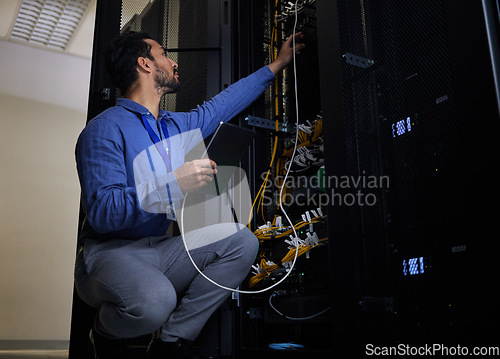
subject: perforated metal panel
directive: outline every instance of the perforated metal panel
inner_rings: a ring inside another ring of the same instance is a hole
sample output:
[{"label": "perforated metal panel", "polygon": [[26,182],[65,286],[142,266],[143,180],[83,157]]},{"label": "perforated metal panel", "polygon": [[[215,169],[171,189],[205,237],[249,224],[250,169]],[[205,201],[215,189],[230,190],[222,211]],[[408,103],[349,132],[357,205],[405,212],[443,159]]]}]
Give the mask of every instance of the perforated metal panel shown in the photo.
[{"label": "perforated metal panel", "polygon": [[130,30],[133,31],[141,31],[141,24],[139,20],[141,19],[141,15],[145,9],[152,2],[149,0],[122,0],[121,23],[120,27],[122,32]]},{"label": "perforated metal panel", "polygon": [[[414,2],[410,1],[365,1],[360,2],[340,1],[342,52],[355,54],[373,62],[372,66],[365,68],[345,62],[343,71],[346,119],[351,157],[349,161],[352,173],[361,176],[365,174],[390,176],[390,188],[380,193],[381,199],[387,201],[387,210],[380,208],[393,228],[402,228],[431,220],[443,213],[458,213],[462,210],[456,199],[464,186],[460,181],[462,171],[458,124],[454,104],[454,100],[441,1]],[[383,230],[379,217],[370,216],[378,225],[365,223],[356,227],[360,234],[372,230]],[[398,132],[398,125],[406,125],[409,118],[411,128]]]},{"label": "perforated metal panel", "polygon": [[[178,111],[186,111],[191,109],[195,105],[202,103],[207,98],[207,52],[201,49],[207,48],[208,24],[208,5],[207,1],[190,1],[170,0],[167,7],[167,18],[166,45],[168,49],[179,49],[175,57],[173,51],[169,52],[174,60],[178,63],[182,86],[181,91],[176,95],[175,102],[175,109]],[[172,96],[167,95],[166,98],[165,106],[170,109],[174,106]],[[175,21],[174,19],[178,13],[183,13]]]},{"label": "perforated metal panel", "polygon": [[[374,193],[376,205],[353,206],[349,208],[359,275],[359,294],[364,297],[395,298],[395,307],[387,312],[397,311],[405,326],[415,331],[418,324],[452,332],[457,329],[449,325],[445,301],[451,300],[437,278],[444,278],[448,281],[459,280],[442,269],[432,271],[432,265],[443,268],[448,260],[449,248],[461,240],[458,235],[467,208],[463,197],[466,188],[463,158],[463,135],[457,114],[443,2],[432,0],[415,1],[403,0],[338,0],[340,45],[343,56],[342,68],[348,175],[357,178],[372,176],[378,179],[386,178],[388,182],[379,182],[375,188],[360,188],[364,194]],[[425,272],[426,280],[418,283],[409,281],[408,277]],[[409,274],[409,262],[422,261],[422,269],[413,267]],[[422,293],[434,292],[432,301]]]}]

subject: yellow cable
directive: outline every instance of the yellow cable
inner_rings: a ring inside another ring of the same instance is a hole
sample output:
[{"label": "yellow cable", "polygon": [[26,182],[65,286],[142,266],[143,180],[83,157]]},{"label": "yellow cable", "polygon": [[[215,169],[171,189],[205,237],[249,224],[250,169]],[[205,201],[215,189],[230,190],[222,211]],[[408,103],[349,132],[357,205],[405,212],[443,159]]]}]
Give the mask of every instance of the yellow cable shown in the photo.
[{"label": "yellow cable", "polygon": [[322,120],[321,118],[317,120],[312,138],[311,139],[312,142],[316,141],[322,134]]},{"label": "yellow cable", "polygon": [[[278,136],[276,135],[274,141],[274,146],[271,161],[270,167],[267,172],[264,181],[259,190],[256,196],[252,205],[250,213],[249,220],[248,228],[251,228],[250,221],[256,202],[257,204],[257,209],[256,211],[258,214],[260,209],[264,223],[266,221],[264,216],[263,205],[264,196],[265,190],[267,186],[267,181],[273,165],[276,153],[277,148]],[[275,0],[275,11],[274,24],[272,29],[271,38],[271,62],[277,58],[277,27],[278,25],[276,19],[278,12],[278,0]],[[274,99],[275,108],[274,110],[275,116],[278,116],[278,82],[275,78],[274,85],[275,90]],[[277,134],[279,127],[279,123],[276,119],[276,132]]]},{"label": "yellow cable", "polygon": [[[276,264],[272,265],[268,265],[264,258],[261,262],[261,266],[265,271],[258,274],[254,276],[249,279],[249,287],[255,286],[258,282],[267,277],[275,270],[280,266]],[[290,262],[289,261],[293,260],[295,255],[295,251],[298,250],[298,257],[319,245],[319,243],[327,240],[327,238],[323,238],[318,240],[318,244],[314,246],[308,245],[302,245],[298,248],[293,248],[284,256],[280,263]]]},{"label": "yellow cable", "polygon": [[[269,232],[280,229],[280,227],[272,227],[268,228],[264,228],[256,230],[254,233],[258,239],[263,240],[267,240],[277,238],[281,238],[286,237],[293,233],[293,229],[288,229],[288,230],[277,235],[273,235],[268,233]],[[310,223],[316,223],[320,222],[320,221],[319,217],[315,217],[311,219],[311,222],[307,222],[301,221],[294,225],[295,230],[297,230],[309,224]]]},{"label": "yellow cable", "polygon": [[[259,200],[259,204],[257,208],[257,214],[262,202],[264,197],[265,189],[267,186],[267,181],[276,156],[277,148],[278,136],[276,135],[274,140],[273,153],[272,153],[270,166],[266,174],[266,176],[253,202],[250,213],[248,222],[248,228],[251,229],[251,225],[250,223],[254,207],[257,200]],[[277,119],[276,121],[276,131],[278,131],[279,125],[279,123]],[[263,214],[263,208],[262,210],[262,216]]]}]

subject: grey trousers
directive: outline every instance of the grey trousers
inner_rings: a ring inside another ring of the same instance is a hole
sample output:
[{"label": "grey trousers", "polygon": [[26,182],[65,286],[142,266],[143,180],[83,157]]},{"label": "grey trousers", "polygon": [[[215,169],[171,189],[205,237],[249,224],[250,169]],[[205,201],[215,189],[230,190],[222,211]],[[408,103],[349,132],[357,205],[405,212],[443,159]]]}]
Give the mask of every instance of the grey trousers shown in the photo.
[{"label": "grey trousers", "polygon": [[[94,328],[101,334],[110,338],[130,338],[152,333],[161,328],[161,340],[166,341],[174,341],[179,338],[191,341],[195,339],[212,313],[228,298],[231,293],[211,283],[199,273],[190,261],[182,241],[182,237],[148,237],[137,240],[115,240],[103,241],[87,240],[82,251],[77,256],[75,270],[75,283],[79,295],[87,304],[98,309]],[[189,251],[197,265],[205,275],[221,285],[235,289],[248,274],[258,251],[258,240],[248,228],[241,226],[235,232],[233,223],[215,225],[203,230],[199,230],[200,243]]]}]

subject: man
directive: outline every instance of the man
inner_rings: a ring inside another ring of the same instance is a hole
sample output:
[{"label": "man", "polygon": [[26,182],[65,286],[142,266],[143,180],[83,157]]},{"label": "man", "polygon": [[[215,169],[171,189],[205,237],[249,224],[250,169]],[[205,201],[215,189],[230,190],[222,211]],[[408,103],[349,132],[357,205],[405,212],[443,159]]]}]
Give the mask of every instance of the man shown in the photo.
[{"label": "man", "polygon": [[[159,109],[159,103],[164,94],[178,91],[180,87],[178,65],[168,57],[163,47],[144,33],[130,32],[115,40],[105,55],[107,68],[111,78],[124,96],[117,101],[117,105],[108,109],[89,122],[79,137],[76,149],[76,159],[86,217],[79,240],[81,247],[76,261],[75,282],[80,297],[90,305],[98,309],[92,333],[96,356],[101,359],[131,357],[123,340],[151,333],[161,328],[161,337],[148,347],[148,358],[197,358],[190,352],[189,343],[195,339],[209,317],[231,294],[212,284],[200,275],[189,260],[181,238],[165,234],[174,217],[173,208],[187,193],[197,190],[212,180],[217,164],[208,158],[183,163],[184,145],[172,145],[170,139],[198,129],[203,137],[210,135],[220,121],[227,121],[251,104],[270,84],[276,74],[291,62],[294,50],[298,53],[304,45],[298,43],[293,49],[291,37],[284,43],[275,61],[229,87],[211,100],[187,113],[176,113]],[[190,251],[197,266],[210,278],[227,287],[236,288],[248,273],[257,253],[258,241],[246,227],[228,233],[223,225],[214,230],[200,232],[200,236],[218,237]],[[155,180],[147,183],[147,190],[137,188],[137,179],[142,175],[136,160],[145,152],[155,170]],[[163,210],[145,210],[144,200],[153,203]],[[151,159],[153,155],[164,161],[160,166]]]}]

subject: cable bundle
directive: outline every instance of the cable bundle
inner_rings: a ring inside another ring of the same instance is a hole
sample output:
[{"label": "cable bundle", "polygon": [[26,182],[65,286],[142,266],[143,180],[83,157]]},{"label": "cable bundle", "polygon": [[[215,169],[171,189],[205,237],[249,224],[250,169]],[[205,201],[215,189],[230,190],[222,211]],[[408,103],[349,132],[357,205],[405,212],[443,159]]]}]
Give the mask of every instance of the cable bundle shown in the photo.
[{"label": "cable bundle", "polygon": [[[317,223],[324,219],[320,207],[315,211],[308,211],[302,215],[303,220],[296,223],[293,227],[289,226],[281,226],[281,217],[276,216],[272,222],[260,227],[254,233],[260,241],[271,240],[283,238],[290,238],[283,241],[290,245],[288,253],[281,259],[280,263],[282,267],[289,271],[293,268],[294,262],[296,258],[304,254],[321,243],[327,238],[319,239],[316,233],[312,231],[312,227],[306,234],[306,238],[302,239],[296,234],[297,230],[307,225],[312,226],[313,223]],[[273,272],[281,266],[262,257],[259,265],[253,265],[253,275],[249,281],[249,287],[255,286],[258,282],[267,277]],[[314,217],[310,217],[312,212]],[[295,236],[291,235],[295,232]]]}]

